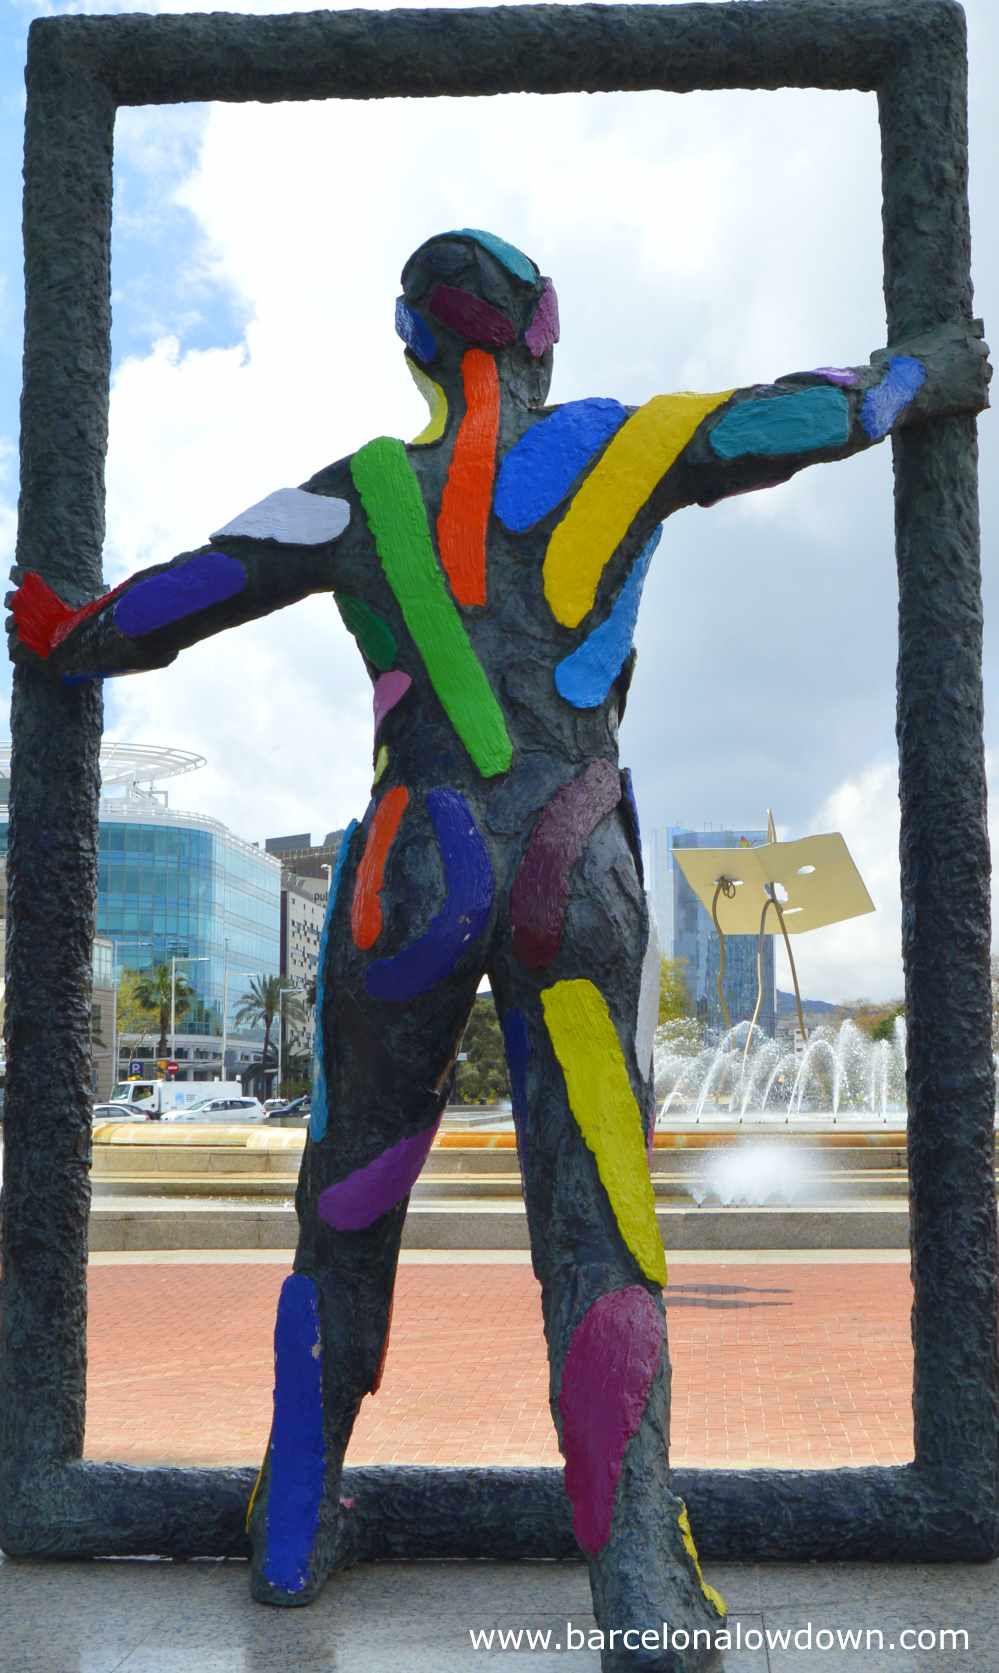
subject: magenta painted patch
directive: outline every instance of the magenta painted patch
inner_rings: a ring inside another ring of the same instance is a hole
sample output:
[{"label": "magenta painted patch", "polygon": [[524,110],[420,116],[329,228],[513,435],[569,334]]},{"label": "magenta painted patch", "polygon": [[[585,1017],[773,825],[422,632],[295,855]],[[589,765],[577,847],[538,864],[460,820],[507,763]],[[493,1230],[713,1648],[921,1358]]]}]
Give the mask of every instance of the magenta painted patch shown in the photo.
[{"label": "magenta painted patch", "polygon": [[413,684],[409,675],[399,670],[392,670],[380,676],[373,688],[374,730],[376,738],[386,716],[406,694]]},{"label": "magenta painted patch", "polygon": [[521,963],[530,968],[543,968],[553,960],[561,943],[572,870],[597,825],[617,806],[621,798],[621,780],[617,767],[609,760],[597,760],[555,793],[538,818],[511,888],[510,905],[514,952]]},{"label": "magenta painted patch", "polygon": [[351,1231],[365,1229],[408,1195],[426,1160],[439,1124],[439,1117],[428,1129],[400,1141],[380,1154],[373,1161],[322,1192],[318,1204],[319,1217],[336,1230]]},{"label": "magenta painted patch", "polygon": [[559,340],[560,326],[557,296],[551,278],[545,278],[543,291],[529,325],[524,334],[525,343],[534,358],[539,358]]},{"label": "magenta painted patch", "polygon": [[514,343],[516,336],[515,327],[503,312],[470,293],[459,288],[445,285],[436,285],[428,300],[429,311],[442,324],[454,331],[467,341],[491,347],[502,347]]},{"label": "magenta painted patch", "polygon": [[662,1314],[648,1291],[636,1284],[604,1295],[592,1304],[573,1334],[563,1369],[559,1400],[565,1461],[565,1487],[573,1509],[573,1531],[582,1550],[591,1557],[599,1553],[610,1538],[616,1490],[627,1444],[638,1430],[662,1352],[664,1331]]}]

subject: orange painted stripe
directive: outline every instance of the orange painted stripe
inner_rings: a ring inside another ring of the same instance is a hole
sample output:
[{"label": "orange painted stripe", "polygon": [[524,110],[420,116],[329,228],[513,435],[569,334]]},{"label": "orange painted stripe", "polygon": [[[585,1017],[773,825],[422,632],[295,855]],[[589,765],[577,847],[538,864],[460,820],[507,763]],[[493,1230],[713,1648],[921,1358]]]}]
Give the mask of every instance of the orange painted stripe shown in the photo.
[{"label": "orange painted stripe", "polygon": [[499,417],[499,381],[493,356],[479,349],[471,349],[463,356],[462,371],[466,409],[454,446],[448,477],[443,492],[437,527],[438,549],[456,601],[463,606],[486,604],[486,530],[492,502]]},{"label": "orange painted stripe", "polygon": [[406,787],[394,787],[387,792],[377,808],[372,820],[362,858],[357,868],[351,915],[351,925],[354,944],[365,951],[374,945],[382,929],[380,896],[387,859],[409,799]]}]

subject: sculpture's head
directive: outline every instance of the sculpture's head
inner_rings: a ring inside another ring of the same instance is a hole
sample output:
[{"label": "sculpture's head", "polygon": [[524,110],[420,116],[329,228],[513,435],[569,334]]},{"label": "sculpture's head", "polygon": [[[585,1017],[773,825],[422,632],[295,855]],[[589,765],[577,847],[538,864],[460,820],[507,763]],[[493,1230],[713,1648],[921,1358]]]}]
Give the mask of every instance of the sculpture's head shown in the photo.
[{"label": "sculpture's head", "polygon": [[553,346],[559,335],[557,298],[552,283],[526,255],[493,234],[470,228],[427,239],[408,260],[401,275],[403,293],[396,306],[396,328],[414,362],[444,386],[460,386],[461,359],[470,347],[494,353],[502,380],[530,405],[543,405],[550,384]]}]

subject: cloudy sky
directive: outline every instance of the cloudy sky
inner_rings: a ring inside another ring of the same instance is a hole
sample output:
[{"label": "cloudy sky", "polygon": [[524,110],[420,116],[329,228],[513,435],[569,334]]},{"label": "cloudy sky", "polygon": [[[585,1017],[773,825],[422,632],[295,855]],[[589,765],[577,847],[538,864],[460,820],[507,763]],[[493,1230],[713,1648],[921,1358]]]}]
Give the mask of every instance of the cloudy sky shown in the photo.
[{"label": "cloudy sky", "polygon": [[[377,433],[413,435],[425,420],[391,326],[400,266],[431,232],[468,224],[492,228],[532,254],[557,283],[563,321],[552,399],[601,394],[636,402],[668,389],[718,389],[824,363],[855,364],[884,342],[877,122],[873,96],[789,91],[777,94],[625,95],[277,106],[195,106],[122,112],[118,123],[113,283],[115,364],[108,473],[107,582],[203,541],[211,530],[271,489],[300,481]],[[884,446],[855,461],[805,472],[786,487],[673,519],[649,577],[638,635],[639,667],[622,736],[622,758],[633,767],[646,833],[668,824],[760,826],[772,805],[782,836],[842,829],[879,909],[876,915],[798,943],[803,988],[817,998],[888,997],[900,992],[894,689],[896,637],[889,450]],[[213,814],[251,840],[294,830],[320,835],[364,811],[370,778],[370,693],[357,655],[328,600],[313,599],[187,652],[170,670],[106,685],[109,736],[201,751],[209,766],[177,789],[176,802]],[[5,226],[0,283],[0,532],[13,547],[21,298],[17,234],[25,30],[34,17],[51,14],[211,10],[190,3],[6,1],[0,22]],[[999,336],[995,67],[999,34],[993,0],[969,0],[976,308]],[[993,563],[999,519],[999,427],[991,416],[981,423],[987,630],[987,741],[997,745],[999,598]],[[269,0],[242,10],[278,13],[301,8]]]}]

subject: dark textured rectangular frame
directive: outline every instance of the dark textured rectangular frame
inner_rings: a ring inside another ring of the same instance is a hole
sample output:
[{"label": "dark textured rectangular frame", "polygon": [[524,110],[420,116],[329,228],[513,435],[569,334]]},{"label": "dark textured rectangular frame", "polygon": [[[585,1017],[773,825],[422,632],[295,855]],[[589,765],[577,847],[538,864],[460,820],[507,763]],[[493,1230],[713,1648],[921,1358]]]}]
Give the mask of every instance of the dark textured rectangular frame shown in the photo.
[{"label": "dark textured rectangular frame", "polygon": [[[523,7],[483,10],[74,18],[37,21],[30,32],[24,210],[27,287],[19,559],[76,602],[100,593],[109,379],[109,269],[114,111],[120,104],[486,94],[803,87],[877,91],[882,134],[885,288],[890,342],[970,312],[964,15],[952,0],[770,0],[770,4]],[[988,851],[983,760],[976,433],[973,419],[952,418],[904,430],[894,441],[899,607],[898,722],[912,1225],[915,1463],[900,1468],[802,1472],[677,1471],[704,1552],[722,1558],[985,1559],[996,1555],[999,1419]],[[82,1462],[89,1190],[89,957],[95,900],[100,689],[60,689],[32,670],[15,670],[7,980],[8,1076],[0,1334],[0,1544],[12,1555],[215,1554],[240,1551],[252,1471],[151,1469]],[[348,1470],[346,1491],[357,1501],[343,1557],[575,1556],[560,1471],[398,1468]]]}]

